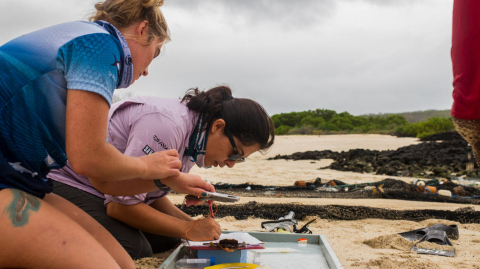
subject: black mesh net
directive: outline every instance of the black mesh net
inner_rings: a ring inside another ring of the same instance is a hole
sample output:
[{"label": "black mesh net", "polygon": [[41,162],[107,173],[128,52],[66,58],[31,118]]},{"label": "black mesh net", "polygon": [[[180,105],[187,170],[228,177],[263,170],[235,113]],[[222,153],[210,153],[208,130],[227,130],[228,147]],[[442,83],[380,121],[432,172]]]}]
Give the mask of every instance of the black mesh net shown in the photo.
[{"label": "black mesh net", "polygon": [[[250,217],[275,220],[286,215],[290,211],[294,211],[296,220],[304,220],[306,216],[317,216],[323,219],[340,220],[354,220],[371,218],[393,220],[401,220],[420,221],[428,219],[441,219],[455,221],[462,223],[480,223],[480,211],[476,211],[471,207],[465,207],[454,211],[442,210],[394,210],[361,206],[326,205],[322,206],[310,205],[288,204],[266,204],[251,202],[250,203],[239,205],[228,205],[222,204],[217,212],[216,217],[234,216],[238,220],[244,220]],[[186,213],[192,216],[202,215],[209,211],[207,206],[187,207],[183,204],[178,207]]]}]

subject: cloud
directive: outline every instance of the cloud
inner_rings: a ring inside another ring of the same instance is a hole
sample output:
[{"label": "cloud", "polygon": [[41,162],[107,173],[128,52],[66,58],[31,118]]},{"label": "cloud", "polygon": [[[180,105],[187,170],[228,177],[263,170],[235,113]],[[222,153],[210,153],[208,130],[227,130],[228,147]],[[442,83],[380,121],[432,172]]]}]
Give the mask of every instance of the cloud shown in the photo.
[{"label": "cloud", "polygon": [[195,1],[187,0],[177,0],[173,1],[166,1],[165,7],[183,10],[193,15],[205,14],[221,16],[223,21],[234,26],[244,25],[257,26],[260,24],[273,24],[282,29],[293,29],[297,27],[308,27],[318,23],[325,22],[334,15],[337,10],[338,5],[342,3],[361,2],[382,7],[395,7],[416,4],[432,0],[297,0],[293,1],[281,0],[210,0]]},{"label": "cloud", "polygon": [[[127,90],[139,95],[150,95],[166,97],[180,97],[190,86],[205,89],[221,84],[231,85],[235,96],[255,99],[271,113],[276,113],[321,108],[345,111],[355,114],[448,108],[451,103],[451,63],[449,57],[451,34],[451,1],[425,0],[300,0],[296,1],[272,0],[167,0],[162,8],[171,29],[173,41],[167,45],[167,53],[151,64],[149,76],[140,80]],[[0,45],[22,34],[59,23],[86,18],[98,0],[17,0],[13,1],[0,1]]]},{"label": "cloud", "polygon": [[94,6],[95,0],[64,0],[60,1],[42,0],[28,1],[30,0],[17,0],[13,1],[0,1],[0,45],[18,36],[56,24],[69,21],[86,19],[86,15],[94,10]]},{"label": "cloud", "polygon": [[224,0],[220,1],[212,0],[195,1],[185,0],[178,0],[166,2],[165,7],[170,8],[182,9],[193,14],[207,12],[211,14],[213,9],[216,14],[221,14],[222,18],[230,23],[254,25],[261,23],[269,23],[274,24],[283,28],[292,28],[300,25],[304,26],[308,26],[324,20],[331,16],[335,9],[337,1],[333,0],[302,0],[290,1],[268,0]]},{"label": "cloud", "polygon": [[407,5],[416,4],[427,1],[432,1],[430,0],[345,0],[343,1],[352,2],[356,2],[360,1],[380,6],[403,6]]}]

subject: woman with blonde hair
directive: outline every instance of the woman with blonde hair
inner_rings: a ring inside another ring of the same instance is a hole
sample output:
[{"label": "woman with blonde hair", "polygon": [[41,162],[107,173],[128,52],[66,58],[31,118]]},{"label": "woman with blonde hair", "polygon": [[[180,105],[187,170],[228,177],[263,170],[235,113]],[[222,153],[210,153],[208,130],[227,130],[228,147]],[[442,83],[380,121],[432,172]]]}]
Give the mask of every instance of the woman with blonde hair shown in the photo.
[{"label": "woman with blonde hair", "polygon": [[[133,195],[165,185],[177,192],[200,196],[204,190],[214,191],[213,187],[197,176],[180,174],[181,163],[176,150],[163,151],[140,157],[133,157],[122,154],[106,141],[107,119],[113,91],[118,88],[126,88],[141,76],[148,76],[148,67],[154,57],[159,55],[161,47],[169,40],[168,28],[159,7],[163,5],[163,0],[108,0],[95,5],[97,12],[90,20],[64,23],[23,35],[0,46],[0,209],[0,268],[135,268],[133,261],[117,241],[97,222],[82,210],[66,200],[52,193],[53,184],[46,176],[51,169],[64,167],[68,159],[74,171],[84,176],[101,190],[103,185],[116,180],[115,194]],[[128,188],[132,183],[137,183],[140,189]]]}]

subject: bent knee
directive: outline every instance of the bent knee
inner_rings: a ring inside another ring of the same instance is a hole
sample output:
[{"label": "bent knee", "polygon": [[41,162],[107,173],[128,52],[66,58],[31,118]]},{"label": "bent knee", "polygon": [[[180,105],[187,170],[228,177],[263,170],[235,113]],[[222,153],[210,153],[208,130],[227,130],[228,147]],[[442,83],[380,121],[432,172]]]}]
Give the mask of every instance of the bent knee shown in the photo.
[{"label": "bent knee", "polygon": [[128,253],[131,257],[133,259],[139,259],[147,257],[152,257],[153,255],[152,247],[148,241],[138,229],[136,234],[135,235],[131,235],[129,239],[127,240],[119,240],[120,243]]}]

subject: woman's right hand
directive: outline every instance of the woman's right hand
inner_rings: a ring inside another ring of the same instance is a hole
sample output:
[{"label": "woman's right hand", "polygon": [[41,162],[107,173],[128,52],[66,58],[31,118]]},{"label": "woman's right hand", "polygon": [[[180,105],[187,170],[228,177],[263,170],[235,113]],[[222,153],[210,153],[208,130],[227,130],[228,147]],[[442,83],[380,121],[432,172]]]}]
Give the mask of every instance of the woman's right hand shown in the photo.
[{"label": "woman's right hand", "polygon": [[215,240],[219,239],[222,232],[220,225],[211,217],[207,217],[203,219],[196,220],[196,225],[194,221],[188,221],[188,227],[193,227],[188,233],[188,238],[184,239],[192,239],[196,241],[200,241]]},{"label": "woman's right hand", "polygon": [[197,175],[184,173],[180,173],[180,176],[176,177],[170,177],[162,179],[161,182],[170,188],[177,193],[182,194],[189,194],[195,196],[200,197],[206,192],[204,191],[211,192],[215,192],[214,186],[207,182]]},{"label": "woman's right hand", "polygon": [[180,176],[180,170],[182,165],[177,150],[171,149],[172,150],[161,151],[150,154],[145,156],[139,157],[145,165],[144,174],[141,178],[150,180],[167,178],[168,177],[176,177]]}]

